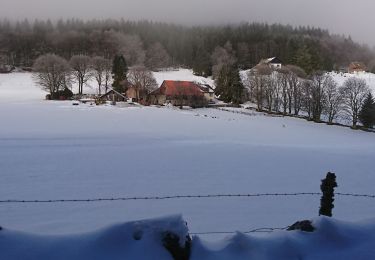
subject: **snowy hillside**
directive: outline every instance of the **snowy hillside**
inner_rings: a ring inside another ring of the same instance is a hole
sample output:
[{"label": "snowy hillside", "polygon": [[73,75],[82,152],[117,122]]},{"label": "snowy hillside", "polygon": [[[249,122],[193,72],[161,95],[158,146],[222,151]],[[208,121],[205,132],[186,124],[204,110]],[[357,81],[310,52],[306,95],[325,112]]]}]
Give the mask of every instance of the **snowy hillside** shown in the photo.
[{"label": "snowy hillside", "polygon": [[345,81],[349,78],[353,77],[358,78],[365,80],[368,86],[370,87],[374,94],[375,94],[375,74],[371,73],[357,73],[353,74],[345,73],[339,73],[331,72],[327,74],[331,76],[332,76],[335,81],[337,82],[339,86],[343,85]]},{"label": "snowy hillside", "polygon": [[[15,73],[0,76],[0,116],[2,124],[0,128],[0,200],[24,200],[83,199],[185,195],[319,192],[320,181],[329,170],[337,174],[338,192],[372,194],[375,181],[374,168],[375,134],[334,126],[329,126],[292,118],[271,116],[255,112],[244,115],[212,109],[185,110],[151,107],[124,108],[113,106],[72,105],[71,101],[45,101],[43,92],[33,84],[30,74]],[[307,219],[317,216],[320,196],[283,196],[241,197],[162,200],[144,200],[44,203],[0,203],[1,226],[6,228],[4,234],[14,235],[9,229],[41,234],[61,234],[86,232],[113,224],[182,213],[188,223],[190,232],[245,231],[263,227],[284,227],[299,219]],[[336,218],[348,221],[361,221],[375,216],[374,202],[371,198],[336,196],[334,214]],[[238,235],[239,246],[230,244],[224,249],[223,254],[239,247],[252,248],[247,242],[264,243]],[[223,237],[215,233],[211,235],[201,235],[202,239],[216,240]],[[295,241],[288,238],[282,243],[293,248]],[[208,250],[204,244],[200,249],[203,253]],[[159,82],[164,78],[159,74]],[[19,238],[16,233],[14,242]]]},{"label": "snowy hillside", "polygon": [[196,76],[194,75],[192,70],[186,69],[181,69],[177,70],[165,71],[157,72],[153,72],[153,74],[156,79],[158,83],[158,85],[161,85],[164,80],[173,80],[188,81],[192,81],[197,82],[203,84],[207,84],[211,86],[214,86],[214,81],[210,78],[205,78],[200,76]]},{"label": "snowy hillside", "polygon": [[[31,73],[14,73],[10,74],[0,74],[0,102],[14,101],[19,102],[25,100],[40,100],[44,98],[47,92],[41,90],[33,81]],[[180,69],[178,70],[171,70],[167,71],[153,72],[153,74],[159,86],[161,85],[164,80],[173,80],[192,81],[197,82],[203,84],[207,84],[214,87],[214,81],[210,78],[206,78],[194,75],[192,70],[186,69]],[[84,87],[84,94],[98,94],[97,84],[95,80],[90,80]],[[78,85],[73,83],[73,91],[75,94],[78,90]]]},{"label": "snowy hillside", "polygon": [[[0,259],[13,260],[39,260],[43,259],[66,260],[80,260],[84,259],[99,260],[135,259],[139,260],[158,259],[172,260],[172,256],[163,245],[166,232],[174,233],[179,239],[179,246],[184,247],[188,230],[183,219],[176,217],[171,217],[156,220],[140,221],[117,225],[94,232],[78,235],[52,236],[41,236],[17,232],[5,229],[0,231]],[[317,260],[325,260],[338,259],[343,260],[364,259],[373,259],[375,255],[375,250],[373,246],[375,242],[375,220],[364,223],[349,223],[327,218],[317,218],[312,222],[316,230],[311,233],[299,231],[280,231],[263,236],[238,233],[218,243],[207,243],[197,236],[192,238],[190,260],[240,260],[245,259],[284,260],[296,259]]]},{"label": "snowy hillside", "polygon": [[[375,95],[375,74],[371,73],[357,73],[353,74],[347,73],[343,73],[329,72],[328,75],[332,76],[339,86],[342,86],[346,80],[352,77],[363,79],[366,81],[367,85],[371,88]],[[246,80],[249,70],[245,70],[247,71],[240,71],[240,75],[242,80]]]}]

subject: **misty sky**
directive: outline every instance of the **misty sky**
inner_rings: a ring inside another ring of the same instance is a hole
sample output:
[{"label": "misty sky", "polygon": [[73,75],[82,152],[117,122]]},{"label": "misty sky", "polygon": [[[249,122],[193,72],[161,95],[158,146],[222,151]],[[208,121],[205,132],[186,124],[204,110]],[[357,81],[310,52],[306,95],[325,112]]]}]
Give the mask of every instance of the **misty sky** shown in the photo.
[{"label": "misty sky", "polygon": [[375,45],[375,34],[371,31],[375,21],[374,11],[375,5],[375,0],[357,0],[353,1],[347,0],[0,0],[0,18],[19,19],[28,18],[32,19],[37,18],[43,19],[48,18],[55,20],[62,18],[72,17],[85,19],[96,18],[123,18],[131,20],[139,20],[144,19],[192,25],[203,24],[222,24],[249,21],[290,24],[295,25],[311,25],[325,28],[334,33],[350,35],[357,41]]}]

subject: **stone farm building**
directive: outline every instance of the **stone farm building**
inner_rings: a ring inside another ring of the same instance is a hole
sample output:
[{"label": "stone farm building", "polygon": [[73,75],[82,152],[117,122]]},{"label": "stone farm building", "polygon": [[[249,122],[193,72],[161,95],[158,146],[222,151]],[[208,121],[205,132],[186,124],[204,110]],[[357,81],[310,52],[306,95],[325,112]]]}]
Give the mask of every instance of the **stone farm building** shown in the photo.
[{"label": "stone farm building", "polygon": [[150,103],[154,105],[159,105],[170,104],[176,106],[182,106],[201,107],[207,104],[207,101],[204,93],[198,84],[188,81],[179,81],[165,80],[159,88],[151,93],[149,97],[150,99]]}]

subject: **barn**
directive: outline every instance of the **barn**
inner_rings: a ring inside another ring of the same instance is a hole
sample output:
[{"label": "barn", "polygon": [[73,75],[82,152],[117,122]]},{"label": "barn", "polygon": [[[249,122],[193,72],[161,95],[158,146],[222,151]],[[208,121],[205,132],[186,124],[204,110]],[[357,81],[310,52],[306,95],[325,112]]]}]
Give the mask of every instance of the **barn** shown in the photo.
[{"label": "barn", "polygon": [[179,81],[165,80],[159,88],[151,93],[149,97],[150,99],[150,103],[154,105],[166,105],[170,104],[176,106],[182,106],[201,107],[207,104],[203,91],[200,89],[199,85],[193,82],[189,81]]}]

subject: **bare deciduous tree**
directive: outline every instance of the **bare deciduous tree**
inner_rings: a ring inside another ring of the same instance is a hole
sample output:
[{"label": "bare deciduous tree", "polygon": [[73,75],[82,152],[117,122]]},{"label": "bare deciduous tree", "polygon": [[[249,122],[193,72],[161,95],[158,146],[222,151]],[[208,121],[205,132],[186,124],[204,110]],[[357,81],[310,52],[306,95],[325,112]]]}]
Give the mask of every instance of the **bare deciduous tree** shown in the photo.
[{"label": "bare deciduous tree", "polygon": [[266,104],[269,112],[271,112],[272,111],[275,98],[276,85],[277,85],[275,76],[276,72],[271,70],[271,71],[265,82],[266,83],[265,86],[264,90],[266,100]]},{"label": "bare deciduous tree", "polygon": [[287,67],[283,67],[279,69],[278,70],[277,79],[279,86],[281,90],[280,102],[282,107],[283,113],[285,116],[287,113],[288,103],[289,99],[288,98],[289,80],[288,81],[289,75],[289,70]]},{"label": "bare deciduous tree", "polygon": [[327,113],[328,117],[328,124],[332,124],[334,119],[338,116],[338,114],[341,109],[343,99],[342,94],[339,90],[337,83],[334,80],[330,75],[326,80],[326,90],[325,88],[326,103],[325,112]]},{"label": "bare deciduous tree", "polygon": [[359,113],[364,101],[370,90],[365,81],[365,80],[352,77],[346,80],[343,85],[341,89],[341,93],[343,94],[344,105],[346,114],[350,116],[352,121],[352,126],[355,128],[358,122]]},{"label": "bare deciduous tree", "polygon": [[273,73],[274,87],[274,109],[277,113],[280,112],[280,107],[282,100],[282,91],[283,85],[281,80],[281,74],[277,69],[276,73]]},{"label": "bare deciduous tree", "polygon": [[52,54],[43,55],[36,59],[33,66],[33,77],[36,83],[44,90],[50,93],[52,98],[60,91],[64,89],[69,86],[70,82],[70,68],[68,62],[63,58],[59,56]]},{"label": "bare deciduous tree", "polygon": [[288,65],[288,69],[289,71],[288,75],[289,87],[288,95],[289,103],[289,113],[291,114],[292,103],[293,105],[294,111],[294,115],[298,115],[302,105],[302,91],[303,79],[306,78],[306,74],[303,70],[303,69],[297,66],[292,65]]},{"label": "bare deciduous tree", "polygon": [[270,75],[272,74],[272,70],[269,66],[265,65],[259,65],[254,69],[249,72],[247,76],[248,76],[249,80],[250,88],[253,92],[254,98],[257,104],[257,109],[262,111],[263,107],[264,100],[266,97],[266,88],[270,90]]},{"label": "bare deciduous tree", "polygon": [[129,70],[128,76],[128,80],[131,85],[133,85],[136,90],[137,96],[137,100],[140,100],[140,96],[143,94],[148,94],[154,90],[158,87],[157,83],[151,71],[148,70],[144,67],[140,66],[138,67],[134,67]]},{"label": "bare deciduous tree", "polygon": [[83,55],[74,55],[70,60],[70,65],[72,69],[72,73],[74,77],[77,81],[79,87],[78,94],[82,94],[83,92],[83,87],[92,76],[91,69],[91,59],[89,56]]},{"label": "bare deciduous tree", "polygon": [[312,85],[313,85],[311,80],[305,80],[302,85],[302,105],[306,112],[307,112],[309,120],[310,119],[312,119]]},{"label": "bare deciduous tree", "polygon": [[327,75],[323,72],[316,72],[312,77],[311,95],[312,107],[312,119],[317,122],[321,121],[321,117],[325,104],[325,92]]},{"label": "bare deciduous tree", "polygon": [[93,74],[94,77],[98,85],[98,92],[100,96],[101,94],[101,89],[104,84],[105,90],[107,93],[109,81],[111,76],[111,70],[112,66],[111,61],[100,56],[97,56],[92,58],[91,63]]}]

